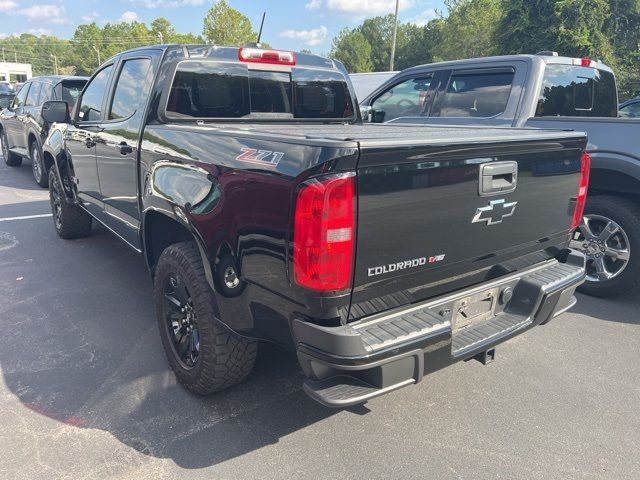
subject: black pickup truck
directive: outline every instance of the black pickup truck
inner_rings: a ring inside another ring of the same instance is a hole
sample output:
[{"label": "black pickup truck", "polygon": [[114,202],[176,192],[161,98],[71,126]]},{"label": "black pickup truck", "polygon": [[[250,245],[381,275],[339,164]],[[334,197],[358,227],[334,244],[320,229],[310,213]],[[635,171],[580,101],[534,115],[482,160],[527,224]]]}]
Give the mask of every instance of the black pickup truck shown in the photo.
[{"label": "black pickup truck", "polygon": [[314,55],[252,48],[166,45],[129,51],[111,58],[98,69],[81,94],[70,117],[65,102],[47,102],[42,113],[53,125],[43,153],[54,165],[50,172],[50,199],[58,236],[67,239],[88,236],[95,219],[144,256],[152,275],[160,335],[171,367],[184,387],[204,395],[230,386],[247,377],[254,363],[258,339],[294,347],[306,376],[305,392],[330,407],[352,405],[421,380],[422,376],[459,360],[492,358],[496,344],[555,317],[575,304],[574,290],[585,279],[584,255],[568,248],[573,228],[582,216],[589,172],[585,135],[573,132],[459,127],[433,128],[362,124],[346,70],[340,63]]}]

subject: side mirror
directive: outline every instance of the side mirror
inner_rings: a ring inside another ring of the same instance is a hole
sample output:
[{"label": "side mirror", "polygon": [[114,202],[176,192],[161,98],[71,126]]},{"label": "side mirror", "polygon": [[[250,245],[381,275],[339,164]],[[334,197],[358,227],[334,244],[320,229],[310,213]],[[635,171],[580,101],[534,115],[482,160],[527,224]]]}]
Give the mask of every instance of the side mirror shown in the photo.
[{"label": "side mirror", "polygon": [[372,111],[372,107],[368,105],[362,105],[364,106],[360,106],[361,117],[362,117],[363,122],[371,122]]},{"label": "side mirror", "polygon": [[48,101],[43,103],[41,111],[42,118],[49,123],[70,123],[70,117],[68,107],[68,103],[64,101]]}]

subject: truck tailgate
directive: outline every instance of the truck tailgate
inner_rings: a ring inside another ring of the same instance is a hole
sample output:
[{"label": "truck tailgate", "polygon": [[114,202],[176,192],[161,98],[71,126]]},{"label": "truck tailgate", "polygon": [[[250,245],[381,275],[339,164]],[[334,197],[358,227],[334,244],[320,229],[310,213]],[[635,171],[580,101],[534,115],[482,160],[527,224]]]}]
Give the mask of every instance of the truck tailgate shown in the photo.
[{"label": "truck tailgate", "polygon": [[454,138],[434,140],[428,145],[399,146],[364,140],[360,141],[361,152],[357,172],[358,201],[356,262],[350,320],[355,319],[401,305],[415,302],[494,278],[557,256],[567,245],[580,176],[581,157],[586,140],[583,134],[559,132],[557,138],[532,135],[530,131],[512,131],[501,138],[495,137],[495,131],[488,130],[459,142]]}]

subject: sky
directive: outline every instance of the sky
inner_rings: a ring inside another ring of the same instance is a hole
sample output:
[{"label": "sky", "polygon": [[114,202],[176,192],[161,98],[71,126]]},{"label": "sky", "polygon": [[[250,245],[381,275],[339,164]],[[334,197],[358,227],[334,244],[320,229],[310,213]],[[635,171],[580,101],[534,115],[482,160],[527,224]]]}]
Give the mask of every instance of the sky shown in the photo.
[{"label": "sky", "polygon": [[[78,25],[94,21],[100,25],[110,22],[127,21],[141,21],[149,24],[156,17],[163,16],[172,22],[178,32],[200,34],[202,30],[202,19],[217,0],[46,0],[42,1],[24,0],[0,0],[0,38],[27,32],[37,35],[54,35],[60,38],[70,39]],[[353,27],[367,17],[393,13],[396,0],[227,0],[230,5],[249,17],[257,31],[263,10],[267,12],[262,39],[276,48],[298,50],[306,47],[316,53],[325,53],[330,50],[333,37],[344,27]],[[423,24],[436,16],[436,10],[444,10],[443,0],[400,0],[400,20]]]}]

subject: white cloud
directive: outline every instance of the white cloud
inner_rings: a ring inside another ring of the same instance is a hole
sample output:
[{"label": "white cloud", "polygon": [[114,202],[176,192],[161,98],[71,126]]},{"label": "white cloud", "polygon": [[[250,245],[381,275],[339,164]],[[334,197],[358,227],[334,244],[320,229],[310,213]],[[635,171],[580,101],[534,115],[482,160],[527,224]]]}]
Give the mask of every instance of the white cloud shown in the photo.
[{"label": "white cloud", "polygon": [[[394,13],[395,7],[395,0],[326,0],[326,5],[328,9],[354,14],[370,16],[383,14]],[[410,8],[414,5],[414,0],[400,0],[399,10],[403,10]]]},{"label": "white cloud", "polygon": [[28,32],[34,35],[39,36],[50,36],[54,33],[51,29],[43,28],[33,28],[35,29],[30,29]]},{"label": "white cloud", "polygon": [[0,33],[0,40],[3,39],[5,39],[9,37],[10,35],[6,33]]},{"label": "white cloud", "polygon": [[82,17],[82,20],[85,22],[94,22],[99,16],[99,14],[95,11],[91,13]]},{"label": "white cloud", "polygon": [[130,23],[134,22],[138,20],[138,16],[135,12],[131,11],[127,11],[123,13],[119,19],[119,22],[123,22]]},{"label": "white cloud", "polygon": [[16,12],[19,15],[26,17],[29,22],[37,21],[61,25],[70,23],[69,19],[66,16],[65,7],[53,4],[46,4],[44,5],[34,5],[27,8],[21,9]]},{"label": "white cloud", "polygon": [[412,18],[408,19],[408,23],[412,23],[418,26],[425,26],[430,20],[435,19],[438,15],[435,9],[428,9]]},{"label": "white cloud", "polygon": [[310,10],[317,10],[321,8],[322,6],[322,0],[311,0],[306,4],[305,5],[305,9]]},{"label": "white cloud", "polygon": [[131,3],[142,6],[142,7],[151,9],[154,8],[176,8],[194,6],[198,6],[204,4],[206,0],[130,0]]},{"label": "white cloud", "polygon": [[0,12],[7,12],[17,7],[17,2],[13,0],[0,0]]},{"label": "white cloud", "polygon": [[328,33],[328,29],[324,26],[318,27],[320,28],[308,30],[287,30],[280,33],[280,36],[286,38],[302,41],[305,45],[312,46],[316,46],[322,44],[326,40]]}]

